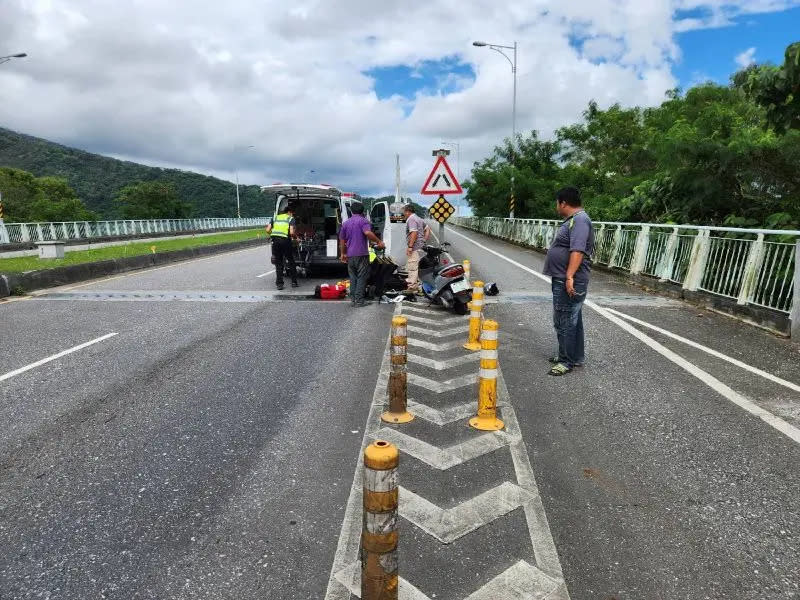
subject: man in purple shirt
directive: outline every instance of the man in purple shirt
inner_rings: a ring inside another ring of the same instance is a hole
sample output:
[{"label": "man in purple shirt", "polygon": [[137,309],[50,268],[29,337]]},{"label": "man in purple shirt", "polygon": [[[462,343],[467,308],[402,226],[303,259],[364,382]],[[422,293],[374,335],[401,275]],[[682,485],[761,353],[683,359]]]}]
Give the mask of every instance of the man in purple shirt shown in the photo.
[{"label": "man in purple shirt", "polygon": [[385,248],[384,244],[372,231],[370,222],[363,216],[364,206],[358,202],[351,206],[352,216],[343,223],[339,232],[340,246],[340,260],[347,263],[350,282],[350,293],[353,306],[358,307],[365,306],[364,293],[369,272],[369,252],[367,240],[374,242],[378,248]]}]

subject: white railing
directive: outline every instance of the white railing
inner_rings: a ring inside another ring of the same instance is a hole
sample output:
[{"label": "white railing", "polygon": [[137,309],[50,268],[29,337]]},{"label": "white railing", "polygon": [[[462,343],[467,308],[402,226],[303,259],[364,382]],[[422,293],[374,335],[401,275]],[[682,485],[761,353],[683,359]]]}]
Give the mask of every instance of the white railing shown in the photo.
[{"label": "white railing", "polygon": [[[595,226],[595,247],[593,261],[610,268],[649,276],[674,283],[689,291],[702,291],[734,299],[741,305],[755,305],[786,313],[791,313],[794,296],[800,295],[800,281],[796,281],[795,266],[800,256],[800,231],[790,231],[701,226],[605,222],[596,222]],[[558,220],[459,217],[452,220],[454,224],[499,238],[541,249],[549,247],[560,224]]]},{"label": "white railing", "polygon": [[210,218],[188,219],[166,219],[62,222],[16,223],[4,223],[0,220],[0,243],[17,243],[62,240],[86,240],[102,237],[118,237],[134,235],[177,232],[256,227],[265,225],[268,221],[268,217],[256,217],[252,218]]}]

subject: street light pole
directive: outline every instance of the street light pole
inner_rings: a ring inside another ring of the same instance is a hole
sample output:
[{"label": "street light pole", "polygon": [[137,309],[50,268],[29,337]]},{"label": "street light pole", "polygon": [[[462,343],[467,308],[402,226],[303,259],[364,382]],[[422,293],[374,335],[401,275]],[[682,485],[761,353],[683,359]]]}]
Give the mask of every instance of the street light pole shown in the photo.
[{"label": "street light pole", "polygon": [[[238,178],[238,167],[235,171],[236,189],[237,213],[237,218],[241,219],[240,206],[239,182]],[[234,153],[238,149],[242,148],[247,149],[256,148],[252,144],[245,147],[241,146],[234,146]]]},{"label": "street light pole", "polygon": [[[517,49],[518,45],[515,40],[512,46],[508,46],[483,42],[479,41],[475,41],[472,46],[481,47],[488,47],[504,56],[509,62],[511,66],[513,79],[512,116],[512,131],[511,150],[512,154],[511,161],[512,170],[511,181],[511,194],[509,206],[509,218],[514,218],[515,200],[515,155],[516,133],[516,101],[517,79]],[[513,60],[503,50],[513,50]]]},{"label": "street light pole", "polygon": [[0,64],[2,64],[9,61],[14,58],[23,58],[27,56],[27,54],[25,53],[18,53],[16,54],[4,56],[0,56]]}]

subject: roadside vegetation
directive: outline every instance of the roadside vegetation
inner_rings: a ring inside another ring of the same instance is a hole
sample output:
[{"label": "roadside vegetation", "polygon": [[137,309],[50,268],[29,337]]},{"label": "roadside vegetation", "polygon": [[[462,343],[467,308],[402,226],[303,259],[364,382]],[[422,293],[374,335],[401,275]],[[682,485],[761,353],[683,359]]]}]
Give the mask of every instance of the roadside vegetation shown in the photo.
[{"label": "roadside vegetation", "polygon": [[112,246],[88,250],[74,251],[66,251],[64,259],[40,259],[36,256],[31,256],[0,259],[0,273],[22,272],[43,269],[121,258],[143,255],[153,253],[160,253],[197,247],[243,241],[266,236],[262,228],[244,231],[216,234],[205,236],[197,236],[175,239],[168,239],[145,242],[134,242],[126,245]]},{"label": "roadside vegetation", "polygon": [[558,188],[571,184],[581,188],[588,211],[595,220],[753,226],[781,229],[800,229],[800,41],[787,47],[783,65],[754,65],[733,75],[729,85],[703,84],[682,92],[676,89],[668,92],[665,102],[655,108],[625,107],[616,104],[604,110],[591,101],[581,122],[558,129],[553,141],[540,140],[536,131],[494,149],[493,155],[474,166],[470,181],[466,182],[467,198],[476,216],[507,216],[511,178],[515,174],[516,217],[554,218],[553,199]]}]

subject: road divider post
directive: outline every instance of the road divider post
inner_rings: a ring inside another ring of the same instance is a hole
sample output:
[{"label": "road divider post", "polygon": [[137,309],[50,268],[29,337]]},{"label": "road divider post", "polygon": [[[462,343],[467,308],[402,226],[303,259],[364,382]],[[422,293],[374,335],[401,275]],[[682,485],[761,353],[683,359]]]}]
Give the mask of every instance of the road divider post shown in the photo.
[{"label": "road divider post", "polygon": [[376,440],[364,449],[363,498],[363,516],[360,553],[361,563],[361,600],[398,600],[398,559],[397,555],[398,533],[398,509],[399,497],[397,472],[399,461],[399,450],[391,443],[381,440]]},{"label": "road divider post", "polygon": [[390,370],[388,386],[389,404],[389,410],[380,415],[383,421],[391,423],[407,423],[415,418],[407,409],[407,318],[403,316],[393,316],[392,325],[390,351]]},{"label": "road divider post", "polygon": [[493,320],[486,320],[483,324],[481,335],[481,343],[480,366],[478,382],[478,407],[477,416],[470,419],[469,424],[474,428],[486,431],[494,431],[503,429],[504,424],[497,416],[498,337],[499,327],[497,322]]},{"label": "road divider post", "polygon": [[468,305],[470,312],[468,340],[462,347],[473,352],[481,349],[481,345],[480,341],[484,291],[483,288],[484,284],[482,281],[476,280],[473,285],[472,301]]}]

